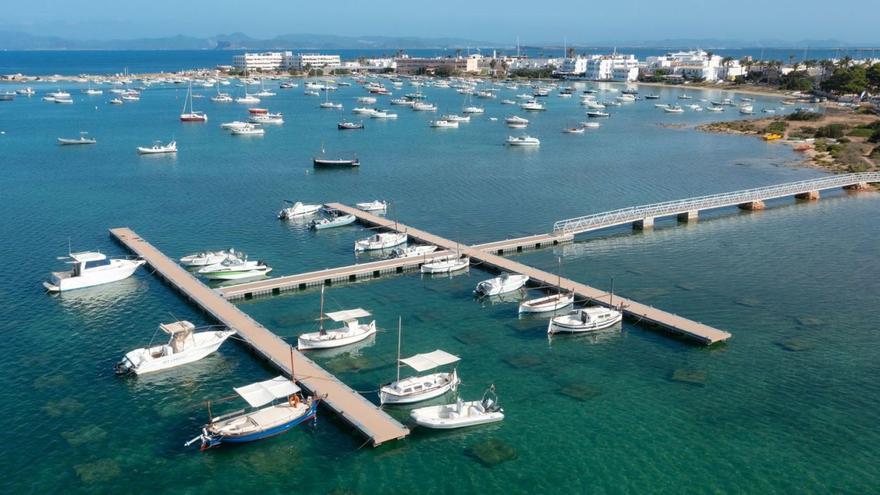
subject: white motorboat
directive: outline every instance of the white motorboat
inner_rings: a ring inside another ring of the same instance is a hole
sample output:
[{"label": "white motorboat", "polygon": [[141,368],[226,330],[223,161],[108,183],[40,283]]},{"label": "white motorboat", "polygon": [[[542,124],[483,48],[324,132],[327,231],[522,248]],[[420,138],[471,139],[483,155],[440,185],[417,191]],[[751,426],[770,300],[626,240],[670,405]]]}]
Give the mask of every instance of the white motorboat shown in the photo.
[{"label": "white motorboat", "polygon": [[563,128],[562,132],[568,134],[582,134],[585,132],[585,128],[583,126],[579,126],[577,127],[573,127]]},{"label": "white motorboat", "polygon": [[440,119],[436,120],[430,121],[430,127],[435,128],[458,128],[459,126],[458,121],[451,121]]},{"label": "white motorboat", "polygon": [[440,120],[445,120],[451,122],[455,122],[459,123],[464,122],[470,122],[471,116],[469,115],[463,115],[465,116],[454,114],[441,115]]},{"label": "white motorboat", "polygon": [[416,375],[401,379],[400,374],[401,365],[407,365],[418,373],[422,373],[443,366],[447,366],[458,362],[460,358],[439,349],[429,353],[415,355],[404,359],[400,359],[400,327],[399,325],[397,368],[397,377],[395,381],[381,387],[379,391],[380,404],[410,404],[424,401],[439,397],[451,391],[455,391],[460,383],[456,368],[449,372],[440,372],[423,375]]},{"label": "white motorboat", "polygon": [[422,102],[415,102],[412,106],[413,111],[436,111],[437,109],[436,105],[430,103]]},{"label": "white motorboat", "polygon": [[262,125],[267,124],[275,124],[279,125],[284,123],[283,115],[279,113],[272,114],[252,115],[249,119],[249,123]]},{"label": "white motorboat", "polygon": [[706,110],[712,112],[722,112],[724,111],[724,107],[713,104],[709,106],[705,107]]},{"label": "white motorboat", "polygon": [[479,282],[475,288],[474,293],[479,296],[493,296],[516,291],[523,287],[529,279],[528,275],[514,274],[503,272],[500,276]]},{"label": "white motorboat", "polygon": [[109,99],[109,103],[115,105],[120,105],[124,103],[122,99],[118,98],[114,98],[110,100]]},{"label": "white motorboat", "polygon": [[585,128],[598,128],[600,127],[600,123],[596,122],[581,122],[581,126]]},{"label": "white motorboat", "polygon": [[402,247],[393,249],[389,258],[404,258],[424,256],[433,253],[439,248],[433,245],[416,245],[412,246]]},{"label": "white motorboat", "polygon": [[61,104],[72,104],[75,102],[70,98],[60,98],[56,97],[55,99],[54,97],[54,103]]},{"label": "white motorboat", "polygon": [[462,109],[462,113],[467,114],[483,114],[485,111],[485,109],[481,107],[473,106],[467,106]]},{"label": "white motorboat", "polygon": [[669,106],[669,104],[663,103],[655,103],[653,107],[663,109]]},{"label": "white motorboat", "polygon": [[[368,104],[374,104],[377,102],[377,98],[369,96],[361,96],[363,97],[358,97],[356,101],[359,103]],[[393,104],[393,99],[392,102]]]},{"label": "white motorboat", "polygon": [[[298,338],[297,349],[302,350],[327,349],[340,347],[362,341],[375,334],[377,330],[375,320],[367,324],[360,324],[357,319],[369,317],[370,313],[360,308],[323,314],[324,289],[322,285],[321,298],[321,314],[319,331],[301,334]],[[344,324],[344,326],[333,329],[325,329],[322,324],[325,317],[335,322]]]},{"label": "white motorboat", "polygon": [[507,124],[528,124],[530,120],[517,116],[510,116],[504,119]]},{"label": "white motorboat", "polygon": [[176,321],[178,322],[160,324],[159,328],[171,337],[167,344],[136,349],[126,353],[122,360],[114,366],[117,374],[126,374],[133,373],[139,375],[163,370],[197,361],[215,352],[227,338],[237,332],[222,326],[212,326],[197,328],[190,321]]},{"label": "white motorboat", "polygon": [[421,273],[434,274],[451,273],[466,269],[470,266],[470,258],[466,256],[461,257],[453,256],[445,259],[432,261],[423,264],[420,268]]},{"label": "white motorboat", "polygon": [[508,99],[504,99],[500,101],[501,104],[506,105],[515,105],[516,103],[516,101]]},{"label": "white motorboat", "polygon": [[27,96],[32,96],[36,94],[35,90],[32,89],[34,88],[28,87],[24,87],[26,88],[18,89],[17,88],[16,93],[20,95]]},{"label": "white motorboat", "polygon": [[277,217],[282,220],[287,220],[306,217],[316,214],[322,207],[321,205],[308,204],[304,204],[301,202],[294,202],[287,200],[284,201],[291,204],[291,206],[280,210]]},{"label": "white motorboat", "polygon": [[512,136],[507,137],[506,144],[512,146],[539,146],[541,141],[537,138],[525,135],[516,137]]},{"label": "white motorboat", "polygon": [[317,219],[312,221],[310,225],[311,228],[317,230],[321,230],[338,227],[349,225],[356,221],[356,217],[353,215],[339,215],[334,217]]},{"label": "white motorboat", "polygon": [[180,264],[187,267],[202,267],[216,264],[221,262],[229,257],[235,257],[239,254],[233,249],[228,250],[214,251],[204,251],[187,255],[179,259]]},{"label": "white motorboat", "polygon": [[502,421],[504,417],[503,410],[500,406],[493,386],[486,392],[481,400],[475,401],[463,401],[459,398],[454,404],[423,407],[412,410],[410,414],[411,419],[418,425],[434,429],[454,429]]},{"label": "white motorboat", "polygon": [[221,124],[221,128],[229,130],[246,127],[250,125],[248,122],[238,121],[234,121]]},{"label": "white motorboat", "polygon": [[684,113],[684,109],[681,106],[677,105],[669,105],[663,108],[664,112],[669,113],[679,114]]},{"label": "white motorboat", "polygon": [[395,113],[389,112],[382,110],[374,110],[370,115],[371,118],[378,119],[397,119],[398,115]]},{"label": "white motorboat", "polygon": [[367,107],[355,107],[352,111],[352,113],[356,114],[369,115],[377,111],[375,109]]},{"label": "white motorboat", "polygon": [[230,134],[237,136],[249,136],[256,135],[260,136],[265,134],[265,129],[257,126],[253,124],[247,124],[249,125],[238,127],[230,128]]},{"label": "white motorboat", "polygon": [[520,303],[518,310],[519,314],[534,313],[540,313],[556,311],[572,305],[574,301],[574,294],[569,292],[563,292],[534,299],[527,300]]},{"label": "white motorboat", "polygon": [[203,267],[197,271],[198,274],[210,280],[234,280],[257,277],[266,275],[272,271],[272,268],[267,265],[262,261],[250,261],[245,257],[233,256],[235,257],[228,257],[220,263]]},{"label": "white motorboat", "polygon": [[176,141],[171,141],[163,146],[160,141],[156,141],[151,147],[138,147],[137,150],[139,154],[155,154],[172,153],[176,153],[177,151]]},{"label": "white motorboat", "polygon": [[219,93],[209,99],[215,103],[231,103],[234,101],[230,94],[224,93]]},{"label": "white motorboat", "polygon": [[547,330],[548,334],[563,333],[581,333],[595,331],[605,329],[615,325],[622,320],[622,313],[616,310],[603,307],[595,306],[574,310],[565,315],[558,316],[553,318],[549,321]]},{"label": "white motorboat", "polygon": [[539,102],[535,100],[531,100],[520,104],[520,108],[527,111],[540,111],[547,110],[545,106]]},{"label": "white motorboat", "polygon": [[386,249],[398,246],[404,244],[408,241],[408,235],[405,233],[398,233],[391,232],[387,233],[378,233],[366,238],[358,240],[354,244],[354,248],[355,252]]},{"label": "white motorboat", "polygon": [[137,268],[145,264],[145,259],[117,258],[108,259],[106,255],[99,252],[77,252],[58,259],[67,259],[66,263],[73,265],[72,270],[61,272],[52,272],[49,280],[43,282],[43,286],[50,292],[59,292],[105,284],[125,279],[131,276]]},{"label": "white motorboat", "polygon": [[247,443],[271,437],[288,431],[294,427],[316,417],[318,405],[321,399],[313,397],[303,398],[299,387],[291,380],[282,375],[275,378],[241,387],[234,388],[235,392],[249,404],[251,409],[236,411],[211,418],[209,423],[203,426],[201,434],[184,444],[188,446],[197,441],[201,441],[201,451],[227,443]]},{"label": "white motorboat", "polygon": [[46,95],[54,99],[70,99],[71,95],[71,94],[65,91],[59,90],[49,93]]},{"label": "white motorboat", "polygon": [[416,101],[411,99],[405,98],[394,98],[389,100],[390,105],[407,106],[412,107]]},{"label": "white motorboat", "polygon": [[594,110],[596,111],[591,111],[587,112],[587,116],[590,118],[602,118],[609,117],[609,113],[599,110]]},{"label": "white motorboat", "polygon": [[79,145],[96,144],[96,139],[87,137],[86,132],[82,132],[79,138],[57,138],[60,145]]},{"label": "white motorboat", "polygon": [[234,102],[241,104],[255,104],[260,102],[260,98],[258,98],[245,92],[244,96],[236,98]]},{"label": "white motorboat", "polygon": [[750,115],[754,114],[754,110],[753,105],[749,104],[745,104],[739,107],[739,113],[745,115]]},{"label": "white motorboat", "polygon": [[377,200],[370,202],[364,202],[356,203],[355,206],[359,209],[363,211],[371,212],[376,211],[386,211],[388,205],[386,201],[382,200]]}]

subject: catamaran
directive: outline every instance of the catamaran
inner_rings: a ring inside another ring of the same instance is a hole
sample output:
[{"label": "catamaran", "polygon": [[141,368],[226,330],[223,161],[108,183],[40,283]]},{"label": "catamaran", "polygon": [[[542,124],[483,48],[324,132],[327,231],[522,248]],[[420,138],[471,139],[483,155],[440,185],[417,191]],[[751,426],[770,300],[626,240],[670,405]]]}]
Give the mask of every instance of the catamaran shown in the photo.
[{"label": "catamaran", "polygon": [[316,417],[319,399],[313,397],[303,398],[299,387],[292,381],[280,375],[272,379],[233,389],[236,393],[250,405],[252,409],[244,412],[238,411],[212,418],[202,429],[202,433],[185,444],[186,447],[200,440],[202,450],[218,446],[224,443],[245,443],[271,437],[285,432],[298,425]]},{"label": "catamaran", "polygon": [[380,404],[410,404],[432,399],[443,395],[451,391],[455,391],[460,383],[460,379],[455,368],[451,371],[412,376],[401,379],[400,372],[402,365],[408,366],[418,373],[422,373],[443,366],[447,366],[458,362],[460,358],[439,349],[429,353],[415,355],[404,359],[400,358],[401,346],[401,324],[399,319],[398,338],[397,375],[396,380],[381,387],[379,393]]},{"label": "catamaran", "polygon": [[[370,313],[361,308],[334,312],[324,313],[324,288],[322,284],[321,297],[321,305],[319,321],[319,331],[301,334],[298,338],[297,349],[302,350],[329,349],[356,343],[362,341],[375,334],[377,330],[375,320],[367,324],[360,324],[358,318],[370,317]],[[345,324],[341,328],[325,329],[323,322],[326,317],[335,322]]]},{"label": "catamaran", "polygon": [[501,421],[505,418],[502,407],[501,409],[493,384],[484,394],[481,400],[475,401],[462,401],[459,397],[454,404],[431,406],[411,410],[410,416],[416,424],[433,429],[454,429]]},{"label": "catamaran", "polygon": [[62,272],[52,272],[49,280],[42,283],[49,292],[59,292],[105,284],[125,279],[131,276],[138,268],[146,263],[144,259],[120,258],[108,259],[106,255],[99,252],[79,252],[77,253],[70,253],[65,257],[59,258],[74,266],[71,270]]},{"label": "catamaran", "polygon": [[[208,118],[204,112],[193,110],[192,84],[190,82],[180,118],[181,122],[207,122]],[[189,103],[189,110],[187,113],[187,103]]]},{"label": "catamaran", "polygon": [[116,374],[128,374],[133,373],[138,375],[163,370],[197,361],[213,353],[222,345],[225,340],[236,332],[223,326],[209,326],[197,328],[191,322],[183,320],[171,323],[161,323],[158,328],[170,336],[168,344],[140,348],[130,351],[115,366]]}]

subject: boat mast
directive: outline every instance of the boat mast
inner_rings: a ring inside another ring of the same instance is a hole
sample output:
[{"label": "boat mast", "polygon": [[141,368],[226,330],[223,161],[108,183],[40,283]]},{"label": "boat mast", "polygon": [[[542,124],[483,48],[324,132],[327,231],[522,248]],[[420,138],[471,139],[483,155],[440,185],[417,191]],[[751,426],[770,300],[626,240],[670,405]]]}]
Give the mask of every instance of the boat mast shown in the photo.
[{"label": "boat mast", "polygon": [[561,257],[562,256],[558,257],[558,281],[557,286],[558,290],[558,294],[562,295],[561,280],[561,276],[562,264]]},{"label": "boat mast", "polygon": [[397,359],[396,365],[397,371],[397,377],[396,381],[399,382],[400,380],[400,369],[401,347],[401,338],[402,332],[401,334],[402,324],[402,318],[399,314],[398,329],[398,336]]},{"label": "boat mast", "polygon": [[321,289],[320,309],[319,318],[319,334],[324,335],[325,333],[323,325],[323,319],[324,315],[323,311],[324,303],[324,293],[325,287],[322,282]]},{"label": "boat mast", "polygon": [[614,283],[614,279],[615,278],[611,277],[611,282],[610,295],[609,303],[613,308],[613,303]]}]

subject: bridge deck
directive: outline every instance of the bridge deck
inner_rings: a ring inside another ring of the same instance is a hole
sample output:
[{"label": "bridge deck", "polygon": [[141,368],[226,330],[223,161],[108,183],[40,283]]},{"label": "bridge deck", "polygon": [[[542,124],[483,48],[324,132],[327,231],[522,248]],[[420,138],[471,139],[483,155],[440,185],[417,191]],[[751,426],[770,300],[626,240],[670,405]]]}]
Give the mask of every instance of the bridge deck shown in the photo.
[{"label": "bridge deck", "polygon": [[200,281],[149,243],[127,228],[114,228],[109,231],[113,237],[132,252],[141,257],[165,280],[184,294],[199,307],[213,316],[216,320],[233,329],[255,350],[287,374],[291,375],[291,362],[295,369],[295,380],[306,389],[319,396],[326,395],[325,404],[369,438],[375,446],[390,440],[400,439],[408,435],[409,430],[366,399],[296,350],[282,339],[254,320]]}]

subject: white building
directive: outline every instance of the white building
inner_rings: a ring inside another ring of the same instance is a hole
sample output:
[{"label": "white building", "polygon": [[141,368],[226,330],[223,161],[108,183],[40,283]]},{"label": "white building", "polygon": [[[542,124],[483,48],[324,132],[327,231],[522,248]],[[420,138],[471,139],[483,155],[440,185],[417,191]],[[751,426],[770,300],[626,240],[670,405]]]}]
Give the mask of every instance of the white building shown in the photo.
[{"label": "white building", "polygon": [[285,67],[297,70],[305,70],[307,67],[311,69],[335,69],[341,67],[341,59],[339,55],[330,55],[309,53],[311,54],[298,53],[295,55],[291,55],[285,62]]},{"label": "white building", "polygon": [[639,62],[634,55],[611,54],[613,55],[592,55],[587,58],[586,63],[585,79],[600,81],[621,81],[628,82],[638,80]]},{"label": "white building", "polygon": [[562,63],[555,72],[557,76],[565,78],[580,78],[585,77],[588,59],[581,56],[573,58],[565,58]]},{"label": "white building", "polygon": [[702,50],[670,53],[665,55],[648,57],[646,61],[646,72],[652,73],[658,69],[667,69],[672,74],[688,78],[701,79],[708,81],[715,81],[727,75],[722,69],[722,57],[714,54],[710,57],[708,53]]},{"label": "white building", "polygon": [[285,58],[292,56],[291,52],[266,52],[262,53],[246,53],[233,56],[233,64],[236,69],[242,71],[273,71],[278,70],[284,67]]}]

